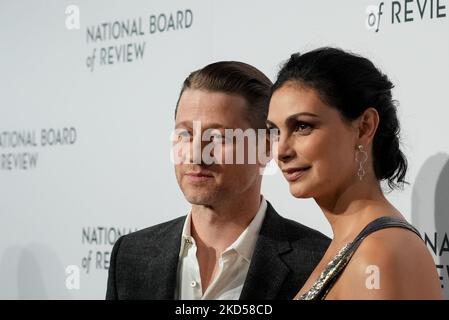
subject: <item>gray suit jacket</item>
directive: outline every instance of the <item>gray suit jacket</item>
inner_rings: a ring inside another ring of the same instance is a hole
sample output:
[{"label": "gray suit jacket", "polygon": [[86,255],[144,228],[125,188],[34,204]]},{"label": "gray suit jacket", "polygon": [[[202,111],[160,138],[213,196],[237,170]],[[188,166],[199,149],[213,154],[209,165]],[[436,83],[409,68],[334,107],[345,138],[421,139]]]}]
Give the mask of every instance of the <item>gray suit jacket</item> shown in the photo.
[{"label": "gray suit jacket", "polygon": [[[240,299],[292,299],[305,282],[322,257],[331,240],[317,231],[293,221],[281,217],[268,202],[266,214],[256,244]],[[177,281],[178,258],[180,249],[182,229],[185,220],[185,216],[129,234],[118,239],[112,250],[107,287],[106,299],[175,299],[175,292]]]}]

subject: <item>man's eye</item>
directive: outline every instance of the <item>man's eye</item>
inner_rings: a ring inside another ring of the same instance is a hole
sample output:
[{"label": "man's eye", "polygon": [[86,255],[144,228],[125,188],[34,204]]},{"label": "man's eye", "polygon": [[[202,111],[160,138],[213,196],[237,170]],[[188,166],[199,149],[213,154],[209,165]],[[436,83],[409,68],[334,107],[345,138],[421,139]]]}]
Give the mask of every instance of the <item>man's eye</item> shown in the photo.
[{"label": "man's eye", "polygon": [[211,135],[211,141],[217,142],[220,143],[224,141],[224,137],[222,135],[218,134],[213,134],[215,135]]},{"label": "man's eye", "polygon": [[191,135],[190,134],[188,131],[182,131],[177,133],[178,139],[179,140],[186,140],[190,139]]}]

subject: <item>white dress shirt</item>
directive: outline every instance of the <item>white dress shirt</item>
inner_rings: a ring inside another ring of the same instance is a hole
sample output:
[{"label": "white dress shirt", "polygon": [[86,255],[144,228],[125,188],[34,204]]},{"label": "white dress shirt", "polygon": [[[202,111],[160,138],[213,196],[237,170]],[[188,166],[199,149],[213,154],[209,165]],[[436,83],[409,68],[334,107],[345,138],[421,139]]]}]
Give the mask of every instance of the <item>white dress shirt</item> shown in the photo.
[{"label": "white dress shirt", "polygon": [[249,225],[241,234],[220,256],[218,264],[219,268],[214,278],[204,293],[202,289],[199,265],[196,254],[197,248],[195,241],[191,235],[191,213],[188,214],[183,227],[181,249],[180,249],[177,279],[176,297],[181,300],[197,300],[201,299],[228,300],[238,300],[244,284],[261,226],[264,219],[267,206],[267,202],[262,195],[259,210]]}]

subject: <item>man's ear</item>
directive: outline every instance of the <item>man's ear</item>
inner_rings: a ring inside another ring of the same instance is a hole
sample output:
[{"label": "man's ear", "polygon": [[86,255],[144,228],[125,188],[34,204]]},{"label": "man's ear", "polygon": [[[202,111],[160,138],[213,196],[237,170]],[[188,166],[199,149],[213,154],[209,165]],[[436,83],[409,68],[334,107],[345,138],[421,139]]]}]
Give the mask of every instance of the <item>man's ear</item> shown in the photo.
[{"label": "man's ear", "polygon": [[380,120],[378,112],[375,108],[369,107],[371,108],[366,109],[363,114],[359,117],[358,124],[358,137],[359,143],[366,146],[371,143],[377,130]]},{"label": "man's ear", "polygon": [[[269,162],[273,159],[272,148],[272,142],[267,129],[267,132],[264,139],[263,140],[261,139],[259,146],[257,153],[259,166],[260,165],[262,168],[266,167]],[[264,144],[262,147],[260,144]]]},{"label": "man's ear", "polygon": [[258,150],[258,155],[259,173],[261,175],[271,175],[276,173],[277,166],[275,166],[276,170],[273,170],[273,167],[269,165],[274,156],[272,151],[274,150],[273,141],[270,137],[269,134],[264,140],[260,142],[260,144],[264,144],[264,150]]}]

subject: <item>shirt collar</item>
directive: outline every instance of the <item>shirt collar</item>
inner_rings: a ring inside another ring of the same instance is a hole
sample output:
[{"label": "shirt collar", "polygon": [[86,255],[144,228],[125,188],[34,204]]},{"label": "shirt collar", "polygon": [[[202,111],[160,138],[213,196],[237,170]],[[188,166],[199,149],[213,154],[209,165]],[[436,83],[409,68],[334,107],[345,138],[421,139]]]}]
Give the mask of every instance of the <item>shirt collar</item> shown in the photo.
[{"label": "shirt collar", "polygon": [[182,232],[182,238],[180,251],[179,256],[180,259],[183,255],[184,251],[189,244],[194,244],[195,246],[195,241],[193,237],[191,235],[191,211],[190,211],[185,220],[185,221]]},{"label": "shirt collar", "polygon": [[[257,240],[265,215],[267,207],[267,203],[264,197],[262,195],[260,205],[258,211],[248,226],[240,235],[223,253],[234,250],[248,262],[252,261],[250,260],[255,247]],[[180,252],[180,258],[183,254],[187,243],[188,244],[195,244],[195,240],[191,235],[191,211],[187,216],[183,227],[182,234],[182,240]]]},{"label": "shirt collar", "polygon": [[253,219],[246,229],[242,233],[225,251],[226,252],[233,249],[240,255],[248,262],[251,262],[251,257],[255,247],[256,243],[265,215],[267,207],[267,203],[263,196],[261,198],[261,203],[258,211]]}]

